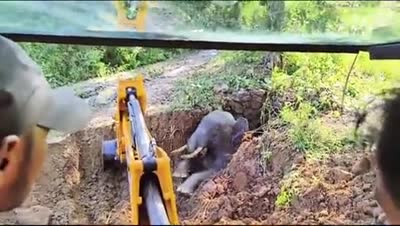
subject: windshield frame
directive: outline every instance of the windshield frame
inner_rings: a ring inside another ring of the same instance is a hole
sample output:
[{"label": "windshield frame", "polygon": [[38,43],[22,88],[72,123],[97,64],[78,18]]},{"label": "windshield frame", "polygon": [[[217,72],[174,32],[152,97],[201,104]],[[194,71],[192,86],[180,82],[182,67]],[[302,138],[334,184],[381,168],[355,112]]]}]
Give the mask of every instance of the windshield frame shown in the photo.
[{"label": "windshield frame", "polygon": [[[2,32],[1,35],[17,42],[30,42],[62,44],[91,45],[110,46],[133,47],[167,48],[200,49],[236,50],[261,51],[292,52],[315,52],[338,53],[357,53],[361,51],[368,51],[371,46],[375,46],[377,45],[361,44],[331,44],[325,43],[317,44],[305,43],[301,44],[287,43],[257,43],[235,42],[205,41],[184,39],[180,37],[170,36],[163,34],[163,38],[156,38],[161,34],[151,33],[144,33],[138,32],[138,36],[142,36],[144,38],[122,38],[117,36],[113,37],[102,36],[85,36],[34,34],[8,33]],[[388,43],[391,44],[398,44],[396,43]]]}]

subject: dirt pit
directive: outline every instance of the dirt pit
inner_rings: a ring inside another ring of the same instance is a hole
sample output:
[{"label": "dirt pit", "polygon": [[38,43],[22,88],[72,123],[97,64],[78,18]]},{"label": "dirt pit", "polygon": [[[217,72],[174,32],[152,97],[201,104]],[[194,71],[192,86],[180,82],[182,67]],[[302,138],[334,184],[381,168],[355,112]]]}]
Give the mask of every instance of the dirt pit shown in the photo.
[{"label": "dirt pit", "polygon": [[[369,158],[365,160],[366,152],[356,152],[329,157],[323,161],[309,160],[295,150],[288,139],[285,128],[272,126],[260,137],[247,136],[225,169],[217,173],[200,185],[193,197],[187,197],[176,194],[181,224],[342,224],[374,224],[373,209],[376,205],[373,196],[374,175],[372,162]],[[101,160],[101,140],[114,138],[111,118],[96,118],[87,129],[71,135],[65,139],[49,144],[49,155],[42,175],[29,198],[22,207],[0,216],[0,223],[17,224],[37,223],[57,225],[64,224],[130,224],[128,180],[125,171],[103,171]],[[146,119],[147,125],[160,146],[168,152],[184,144],[200,120],[208,112],[200,110],[193,110],[184,112],[166,112],[149,114]],[[287,205],[282,207],[276,204],[283,191],[282,182],[292,177],[290,187],[294,188]],[[356,169],[359,161],[369,162],[361,169]]]},{"label": "dirt pit", "polygon": [[[111,118],[97,118],[90,123],[87,129],[71,135],[61,141],[57,140],[49,145],[49,155],[41,175],[30,196],[22,207],[0,216],[0,222],[12,224],[35,223],[35,218],[40,217],[40,212],[32,210],[31,219],[22,219],[18,212],[29,207],[39,206],[47,208],[50,212],[45,217],[49,219],[41,223],[58,224],[129,224],[130,219],[129,210],[130,209],[128,183],[125,170],[115,171],[103,171],[101,159],[101,144],[103,139],[113,139],[115,135],[112,130],[113,122]],[[182,145],[186,142],[186,138],[193,132],[197,124],[206,112],[198,110],[191,111],[155,113],[147,116],[146,121],[148,127],[158,142],[158,145],[169,151]]]},{"label": "dirt pit", "polygon": [[[332,156],[325,160],[309,160],[292,148],[284,129],[274,129],[270,128],[263,136],[245,140],[226,168],[218,173],[211,179],[203,183],[197,190],[197,194],[191,197],[179,197],[179,207],[182,224],[228,224],[251,225],[291,224],[375,224],[374,211],[377,205],[373,198],[373,187],[375,178],[370,157],[365,157],[367,153],[359,152]],[[281,206],[276,203],[284,196],[284,181],[291,181],[287,206]],[[270,155],[266,168],[264,159],[261,154],[268,151]],[[368,162],[368,164],[359,164],[363,162]]]}]

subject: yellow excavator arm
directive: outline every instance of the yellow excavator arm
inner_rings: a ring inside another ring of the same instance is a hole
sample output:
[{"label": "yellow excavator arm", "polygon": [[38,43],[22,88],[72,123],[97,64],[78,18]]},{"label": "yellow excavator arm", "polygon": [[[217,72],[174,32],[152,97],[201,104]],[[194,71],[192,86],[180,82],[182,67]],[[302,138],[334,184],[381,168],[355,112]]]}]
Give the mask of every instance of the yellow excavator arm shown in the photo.
[{"label": "yellow excavator arm", "polygon": [[178,225],[179,222],[173,185],[172,175],[170,167],[170,159],[164,150],[156,145],[155,139],[151,135],[146,126],[143,114],[146,109],[146,93],[142,75],[139,75],[135,78],[119,81],[118,90],[117,109],[115,115],[115,129],[116,139],[103,142],[103,158],[105,166],[116,161],[127,166],[131,207],[132,213],[132,223],[136,225],[150,224],[151,225]]}]

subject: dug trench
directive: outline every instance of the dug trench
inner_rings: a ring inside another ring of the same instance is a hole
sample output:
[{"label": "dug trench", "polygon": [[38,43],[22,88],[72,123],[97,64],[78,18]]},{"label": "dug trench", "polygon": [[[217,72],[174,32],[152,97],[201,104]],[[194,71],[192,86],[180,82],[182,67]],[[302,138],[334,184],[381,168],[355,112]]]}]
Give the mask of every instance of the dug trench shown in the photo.
[{"label": "dug trench", "polygon": [[[252,135],[246,136],[239,148],[225,168],[200,185],[193,196],[187,197],[176,194],[180,219],[182,224],[293,224],[297,223],[352,224],[371,224],[374,219],[372,211],[374,204],[372,193],[374,178],[374,173],[370,170],[372,161],[365,157],[365,153],[360,151],[338,156],[334,156],[323,162],[308,162],[303,155],[295,150],[288,137],[286,127],[276,126],[271,119],[261,136]],[[2,223],[16,224],[43,223],[56,225],[63,224],[129,224],[130,218],[129,192],[126,171],[103,171],[101,159],[101,144],[103,140],[114,138],[112,119],[99,117],[94,119],[87,128],[64,139],[49,143],[49,155],[41,177],[36,184],[32,193],[24,205],[13,212],[15,216],[2,221]],[[147,112],[145,117],[147,126],[159,145],[168,153],[172,150],[184,144],[208,110],[197,109],[188,111],[156,111]],[[242,90],[224,99],[224,109],[233,113],[234,116],[242,115],[248,118],[252,130],[260,126],[261,109],[268,94],[260,90]],[[281,189],[281,180],[295,169],[300,174],[294,186],[300,191],[287,208],[279,207],[275,204]],[[368,167],[357,166],[354,159],[368,161]],[[265,153],[269,153],[269,157],[265,157]]]}]

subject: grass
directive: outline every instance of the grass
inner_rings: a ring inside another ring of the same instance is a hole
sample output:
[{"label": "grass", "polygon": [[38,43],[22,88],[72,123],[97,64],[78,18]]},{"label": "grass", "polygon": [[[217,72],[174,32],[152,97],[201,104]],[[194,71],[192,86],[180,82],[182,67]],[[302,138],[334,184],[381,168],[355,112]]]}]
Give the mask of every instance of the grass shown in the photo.
[{"label": "grass", "polygon": [[280,185],[280,191],[277,196],[276,198],[275,205],[280,208],[287,208],[291,204],[295,197],[299,194],[299,190],[297,188],[298,179],[300,175],[300,171],[293,170],[292,171],[285,175],[283,179],[281,180]]},{"label": "grass", "polygon": [[[321,118],[327,114],[336,115],[336,117],[343,117],[338,112],[343,91],[345,79],[351,64],[354,59],[354,55],[346,54],[287,54],[285,57],[287,62],[283,70],[276,70],[272,76],[272,86],[274,90],[283,94],[289,91],[294,92],[297,100],[296,103],[287,103],[280,115],[283,122],[289,124],[291,138],[297,149],[315,155],[322,155],[342,151],[346,145],[356,142],[350,134],[352,130],[351,126],[343,131],[338,133],[331,125],[327,125]],[[368,59],[368,54],[361,53],[351,74],[348,88],[345,93],[345,100],[344,104],[347,109],[354,110],[360,109],[368,96],[377,94],[383,89],[391,87],[394,83],[398,82],[399,78],[396,74],[396,68],[400,66],[399,62],[389,61],[372,61]]]},{"label": "grass", "polygon": [[298,110],[293,110],[288,107],[284,108],[281,113],[282,120],[290,125],[289,130],[289,137],[293,142],[296,149],[303,152],[316,153],[322,153],[335,152],[340,150],[340,139],[334,132],[331,128],[324,126],[318,118],[312,116],[311,110],[312,112],[313,108],[308,104],[302,104]]},{"label": "grass", "polygon": [[229,89],[236,90],[250,88],[267,88],[269,85],[269,80],[265,75],[260,73],[257,64],[261,61],[262,53],[256,52],[247,52],[243,51],[235,52],[229,52],[227,51],[220,54],[204,68],[193,75],[192,77],[178,81],[174,95],[173,102],[171,105],[174,110],[183,110],[190,109],[194,107],[215,108],[220,104],[214,93],[214,87],[216,84],[221,82],[229,87]]},{"label": "grass", "polygon": [[[297,150],[305,153],[310,157],[322,157],[348,150],[348,147],[358,143],[352,135],[352,124],[338,130],[331,124],[326,123],[324,119],[326,115],[337,119],[336,124],[344,123],[338,120],[345,116],[340,114],[341,99],[343,92],[345,80],[355,56],[354,54],[322,54],[285,53],[283,58],[284,66],[280,69],[275,69],[269,77],[262,68],[261,63],[264,54],[259,52],[248,52],[242,51],[232,52],[227,51],[222,53],[204,68],[196,73],[193,77],[179,81],[178,85],[175,91],[172,105],[174,109],[189,109],[194,107],[213,108],[219,108],[221,104],[214,93],[215,83],[222,82],[232,90],[238,90],[244,88],[254,88],[271,89],[275,92],[284,96],[288,93],[293,93],[296,100],[292,103],[284,103],[284,107],[281,111],[279,117],[282,123],[288,126],[289,137]],[[353,69],[345,95],[344,108],[353,111],[363,106],[367,97],[371,95],[375,95],[399,81],[397,70],[400,66],[400,62],[392,61],[370,61],[367,53],[360,53]],[[264,153],[262,158],[270,158],[270,154]]]}]

